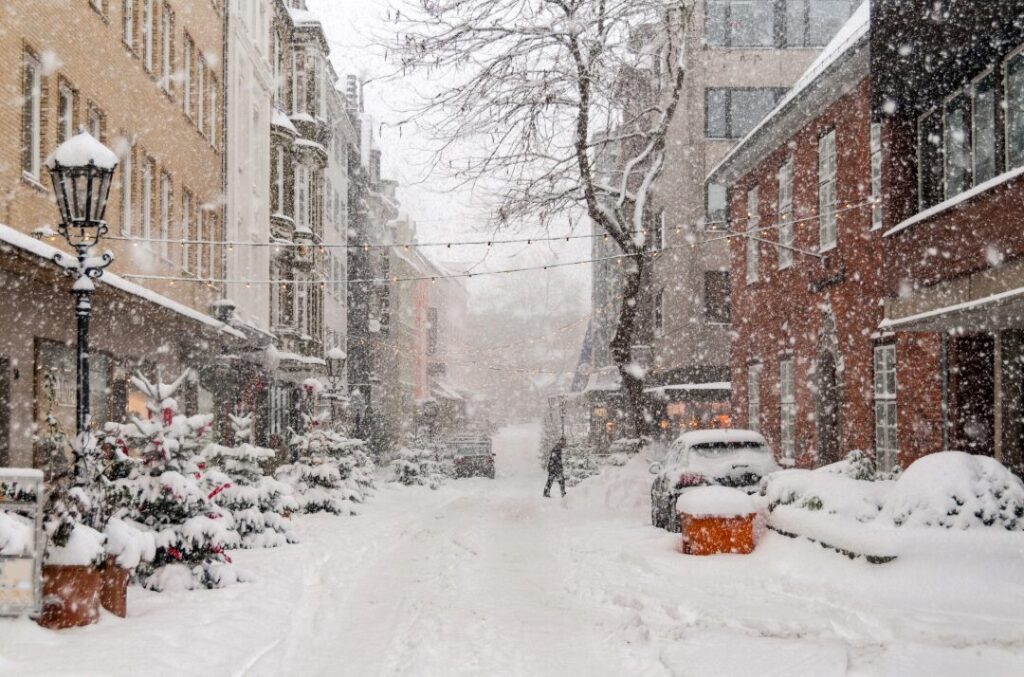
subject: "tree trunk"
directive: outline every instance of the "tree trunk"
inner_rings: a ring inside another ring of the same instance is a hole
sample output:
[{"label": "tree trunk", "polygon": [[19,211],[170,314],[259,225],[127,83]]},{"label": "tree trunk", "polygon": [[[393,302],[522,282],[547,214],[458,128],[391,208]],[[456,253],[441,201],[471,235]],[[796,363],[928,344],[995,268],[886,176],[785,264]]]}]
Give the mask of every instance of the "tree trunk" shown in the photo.
[{"label": "tree trunk", "polygon": [[637,334],[638,320],[643,304],[644,283],[646,276],[646,256],[642,249],[635,247],[626,261],[627,267],[623,274],[623,286],[620,310],[616,331],[611,343],[612,355],[620,374],[629,409],[634,435],[640,437],[648,434],[649,426],[644,398],[644,377],[633,364],[632,348]]}]

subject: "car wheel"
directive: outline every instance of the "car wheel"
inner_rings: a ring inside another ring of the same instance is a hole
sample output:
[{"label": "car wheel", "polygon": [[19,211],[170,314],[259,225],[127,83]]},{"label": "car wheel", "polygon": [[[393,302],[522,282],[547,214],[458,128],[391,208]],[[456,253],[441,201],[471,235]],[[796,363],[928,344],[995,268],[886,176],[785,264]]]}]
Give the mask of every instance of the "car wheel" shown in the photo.
[{"label": "car wheel", "polygon": [[651,506],[651,521],[653,526],[657,528],[664,528],[662,517],[662,513],[657,496],[657,492],[652,488],[650,496]]},{"label": "car wheel", "polygon": [[675,505],[678,498],[678,494],[671,494],[667,497],[666,508],[664,514],[664,518],[667,530],[673,533],[681,533],[681,524],[678,515],[675,511]]}]

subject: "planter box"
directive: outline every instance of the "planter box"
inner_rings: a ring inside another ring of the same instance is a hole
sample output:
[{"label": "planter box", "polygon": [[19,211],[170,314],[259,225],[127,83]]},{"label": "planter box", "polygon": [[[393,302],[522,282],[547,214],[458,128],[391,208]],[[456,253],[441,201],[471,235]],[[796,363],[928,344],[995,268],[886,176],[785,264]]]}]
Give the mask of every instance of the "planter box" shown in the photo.
[{"label": "planter box", "polygon": [[108,557],[100,571],[102,580],[101,603],[104,609],[117,616],[123,618],[127,617],[127,589],[131,571],[117,565],[115,556]]},{"label": "planter box", "polygon": [[729,554],[749,554],[755,549],[755,520],[758,513],[751,513],[747,515],[725,517],[682,514],[680,515],[682,534],[682,551],[687,554],[700,555]]},{"label": "planter box", "polygon": [[88,566],[44,565],[42,569],[43,587],[43,610],[38,622],[41,626],[51,629],[59,629],[84,626],[96,623],[100,616],[100,601],[102,586],[101,574],[96,567]]}]

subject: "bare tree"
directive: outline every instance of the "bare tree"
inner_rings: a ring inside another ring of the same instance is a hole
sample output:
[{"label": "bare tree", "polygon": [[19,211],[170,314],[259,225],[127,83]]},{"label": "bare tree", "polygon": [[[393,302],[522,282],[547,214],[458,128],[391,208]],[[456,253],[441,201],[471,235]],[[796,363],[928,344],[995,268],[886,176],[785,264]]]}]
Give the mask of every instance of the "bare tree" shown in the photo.
[{"label": "bare tree", "polygon": [[398,0],[400,9],[393,9],[403,76],[420,75],[433,90],[415,112],[415,120],[440,142],[437,160],[450,168],[457,180],[496,188],[500,204],[495,217],[503,225],[539,219],[544,225],[571,220],[571,215],[583,213],[621,249],[624,259],[621,305],[611,349],[627,395],[637,435],[648,429],[643,403],[644,372],[635,364],[633,352],[648,274],[649,247],[646,237],[651,216],[651,191],[664,167],[666,137],[680,99],[684,79],[682,43],[693,0]]}]

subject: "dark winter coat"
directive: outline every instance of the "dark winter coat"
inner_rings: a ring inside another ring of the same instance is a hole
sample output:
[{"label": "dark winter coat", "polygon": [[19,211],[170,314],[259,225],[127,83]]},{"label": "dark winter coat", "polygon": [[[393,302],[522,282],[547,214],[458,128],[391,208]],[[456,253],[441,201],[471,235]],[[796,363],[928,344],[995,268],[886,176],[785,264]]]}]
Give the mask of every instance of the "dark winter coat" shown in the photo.
[{"label": "dark winter coat", "polygon": [[557,443],[551,450],[548,463],[548,474],[551,476],[561,476],[563,473],[563,453],[564,445]]}]

